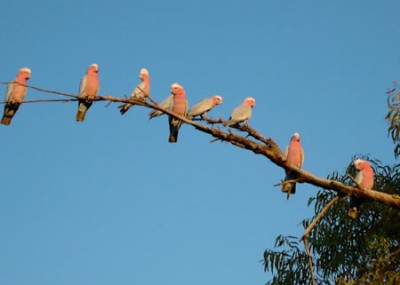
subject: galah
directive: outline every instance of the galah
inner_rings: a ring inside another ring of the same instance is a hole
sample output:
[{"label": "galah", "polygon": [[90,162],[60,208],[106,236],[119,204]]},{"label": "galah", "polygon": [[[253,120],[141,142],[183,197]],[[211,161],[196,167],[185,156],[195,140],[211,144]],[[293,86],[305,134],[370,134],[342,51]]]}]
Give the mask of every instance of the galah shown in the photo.
[{"label": "galah", "polygon": [[[355,178],[357,182],[363,189],[368,190],[372,189],[374,184],[374,171],[369,162],[361,159],[356,159],[354,162],[355,167],[358,172]],[[350,206],[350,208],[348,214],[351,218],[356,219],[357,219],[359,211],[359,206],[361,205],[362,199],[354,197],[351,197]]]},{"label": "galah", "polygon": [[[140,71],[140,75],[139,77],[141,81],[134,89],[130,96],[133,99],[145,101],[148,96],[149,98],[150,90],[150,78],[148,70],[146,68],[142,68]],[[130,108],[136,104],[131,103],[127,103],[119,106],[121,115],[125,114],[129,109]]]},{"label": "galah", "polygon": [[[171,91],[173,98],[170,103],[168,110],[182,116],[186,115],[188,108],[188,102],[185,95],[185,91],[183,87],[177,83],[173,83],[171,87]],[[176,143],[178,138],[178,133],[180,128],[182,124],[182,121],[173,117],[169,115],[168,117],[170,133],[169,140],[167,140],[171,143]]]},{"label": "galah", "polygon": [[[168,109],[174,97],[172,93],[165,99],[159,104],[157,105],[160,107],[164,109]],[[160,116],[164,114],[166,114],[161,111],[157,110],[151,110],[153,111],[149,112],[149,119],[151,119]]]},{"label": "galah", "polygon": [[88,68],[86,73],[81,80],[80,84],[78,110],[76,116],[76,121],[80,121],[80,122],[84,121],[87,110],[89,109],[97,95],[100,87],[98,76],[99,69],[97,64],[91,64]]},{"label": "galah", "polygon": [[207,112],[211,110],[217,105],[223,104],[222,103],[222,97],[218,95],[215,95],[209,98],[206,98],[202,100],[191,108],[188,112],[186,117],[191,121],[194,117],[199,116],[203,117]]},{"label": "galah", "polygon": [[234,109],[229,119],[222,124],[225,126],[231,126],[244,122],[247,124],[248,119],[251,117],[252,113],[252,109],[255,105],[256,103],[255,99],[251,97],[246,97],[248,98],[245,98],[241,105],[240,105]]},{"label": "galah", "polygon": [[6,103],[4,107],[4,113],[0,124],[10,125],[11,121],[21,104],[24,100],[26,96],[27,90],[26,86],[20,85],[21,84],[26,85],[31,75],[31,70],[27,67],[19,69],[18,73],[14,81],[9,83],[6,93],[5,99]]},{"label": "galah", "polygon": [[[286,147],[285,154],[286,163],[289,165],[300,168],[302,167],[304,160],[304,151],[301,144],[300,139],[300,135],[296,132],[291,137],[289,145]],[[281,187],[282,192],[286,192],[289,198],[290,194],[295,194],[296,190],[296,183],[292,182],[282,183],[282,189]],[[298,179],[298,175],[289,170],[285,170],[286,174],[285,181],[290,180]]]}]

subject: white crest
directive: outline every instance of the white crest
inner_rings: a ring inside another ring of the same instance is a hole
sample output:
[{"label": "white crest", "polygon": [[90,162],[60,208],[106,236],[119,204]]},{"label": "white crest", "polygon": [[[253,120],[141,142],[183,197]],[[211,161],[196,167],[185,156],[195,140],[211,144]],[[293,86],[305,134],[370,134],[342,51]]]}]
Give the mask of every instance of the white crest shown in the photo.
[{"label": "white crest", "polygon": [[99,69],[97,64],[95,63],[92,64],[88,67],[94,67],[96,71],[97,70]]},{"label": "white crest", "polygon": [[355,161],[354,159],[354,164],[356,167],[365,161],[361,159],[356,159]]},{"label": "white crest", "polygon": [[143,75],[144,74],[145,75],[149,75],[149,73],[147,69],[146,68],[142,68],[140,71],[140,74]]},{"label": "white crest", "polygon": [[214,95],[216,96],[212,96],[218,99],[221,104],[223,100],[222,97],[223,96],[218,95]]},{"label": "white crest", "polygon": [[182,86],[177,83],[173,83],[171,86],[171,88],[182,88]]},{"label": "white crest", "polygon": [[298,140],[300,138],[300,134],[297,132],[296,131],[293,135],[293,137],[297,138]]},{"label": "white crest", "polygon": [[256,104],[256,100],[252,97],[246,97],[244,101],[252,101],[254,106]]},{"label": "white crest", "polygon": [[19,70],[19,71],[23,72],[27,72],[27,73],[31,74],[31,69],[27,67],[24,67]]}]

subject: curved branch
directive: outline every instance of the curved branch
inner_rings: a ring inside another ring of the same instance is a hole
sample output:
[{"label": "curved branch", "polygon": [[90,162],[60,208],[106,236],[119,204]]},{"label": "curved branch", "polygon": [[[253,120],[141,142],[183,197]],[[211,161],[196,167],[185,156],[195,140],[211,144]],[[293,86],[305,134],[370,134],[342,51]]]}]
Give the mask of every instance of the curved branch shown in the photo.
[{"label": "curved branch", "polygon": [[304,240],[303,241],[307,239],[307,237],[312,230],[319,221],[329,209],[332,205],[336,203],[340,198],[340,196],[336,196],[336,197],[332,199],[329,203],[326,204],[322,210],[312,222],[307,228],[300,240]]},{"label": "curved branch", "polygon": [[[160,107],[156,104],[130,98],[125,99],[108,95],[104,96],[98,96],[92,101],[104,101],[124,103],[131,103],[148,108],[158,110],[168,115],[178,119],[200,131],[208,134],[219,140],[228,142],[235,146],[248,150],[265,157],[277,166],[299,175],[297,179],[300,183],[306,183],[320,188],[333,190],[340,194],[347,196],[352,195],[359,198],[363,198],[367,200],[373,200],[396,209],[400,209],[400,196],[385,193],[374,190],[366,190],[344,184],[338,181],[318,177],[307,171],[287,164],[284,155],[276,142],[271,138],[266,138],[248,125],[238,125],[233,128],[248,133],[248,137],[241,136],[233,133],[229,127],[227,132],[220,129],[222,128],[209,127],[191,120]],[[77,99],[81,97],[75,95],[49,90],[27,85],[24,86],[34,89],[38,91],[70,97]],[[44,100],[33,100],[28,103],[41,102]],[[249,138],[250,137],[256,140],[256,141]]]}]

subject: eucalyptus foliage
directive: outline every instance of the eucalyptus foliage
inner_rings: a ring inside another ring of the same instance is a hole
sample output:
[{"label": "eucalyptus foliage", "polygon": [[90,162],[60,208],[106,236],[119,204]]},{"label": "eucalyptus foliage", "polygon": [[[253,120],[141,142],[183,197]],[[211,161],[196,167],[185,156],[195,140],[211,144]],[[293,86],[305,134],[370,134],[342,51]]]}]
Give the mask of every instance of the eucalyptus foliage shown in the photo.
[{"label": "eucalyptus foliage", "polygon": [[[361,206],[359,218],[355,221],[348,216],[349,198],[341,197],[340,201],[333,205],[330,209],[317,224],[308,237],[308,241],[312,257],[316,284],[340,284],[344,285],[363,284],[400,284],[400,229],[400,212],[396,210],[375,202],[365,201]],[[290,236],[278,236],[275,245],[276,250],[264,250],[264,269],[273,273],[273,279],[267,282],[268,285],[285,284],[311,284],[311,273],[306,252],[303,243],[297,238]],[[393,194],[400,194],[400,164],[391,167],[382,165],[380,161],[370,160],[376,173],[374,189]],[[314,206],[315,216],[320,212],[329,201],[336,197],[337,193],[333,191],[320,190],[317,195],[309,200],[309,206]],[[333,173],[330,178],[349,184],[353,182],[345,175],[348,173],[354,176],[355,172],[354,166],[351,162],[343,174]],[[315,217],[301,221],[305,229]]]},{"label": "eucalyptus foliage", "polygon": [[395,145],[394,154],[397,159],[400,155],[400,93],[398,90],[398,86],[396,82],[393,88],[386,92],[388,96],[387,99],[388,108],[389,110],[385,118],[388,123],[389,123],[388,134],[392,139]]}]

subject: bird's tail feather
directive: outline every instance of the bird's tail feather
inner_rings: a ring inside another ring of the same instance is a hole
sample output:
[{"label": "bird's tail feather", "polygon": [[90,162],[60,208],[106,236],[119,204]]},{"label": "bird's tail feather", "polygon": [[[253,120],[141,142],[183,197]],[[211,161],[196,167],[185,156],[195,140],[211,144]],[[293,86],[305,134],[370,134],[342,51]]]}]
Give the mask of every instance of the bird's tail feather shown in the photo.
[{"label": "bird's tail feather", "polygon": [[85,118],[86,112],[86,110],[82,111],[84,110],[78,110],[76,117],[76,121],[83,122]]},{"label": "bird's tail feather", "polygon": [[89,109],[92,103],[93,102],[80,102],[78,106],[78,111],[76,115],[76,121],[83,122],[85,118],[87,110]]},{"label": "bird's tail feather", "polygon": [[296,183],[286,183],[282,185],[281,191],[284,192],[292,194],[295,194],[296,190]]},{"label": "bird's tail feather", "polygon": [[129,103],[122,105],[119,106],[121,115],[124,115],[130,108],[134,106],[134,104],[127,104]]},{"label": "bird's tail feather", "polygon": [[177,136],[171,135],[170,134],[168,142],[173,143],[177,143]]},{"label": "bird's tail feather", "polygon": [[225,127],[233,125],[235,123],[231,120],[229,120],[224,122],[223,123],[224,128]]},{"label": "bird's tail feather", "polygon": [[178,139],[178,135],[179,127],[173,126],[171,126],[170,129],[170,133],[169,140],[167,140],[171,143],[176,143]]},{"label": "bird's tail feather", "polygon": [[9,117],[4,115],[2,118],[1,123],[1,124],[6,125],[10,125],[12,118],[13,117]]}]

